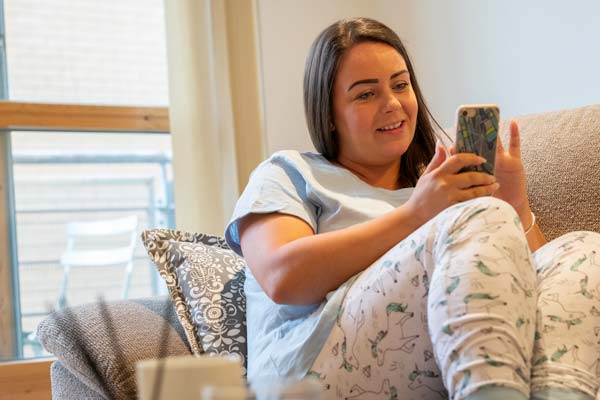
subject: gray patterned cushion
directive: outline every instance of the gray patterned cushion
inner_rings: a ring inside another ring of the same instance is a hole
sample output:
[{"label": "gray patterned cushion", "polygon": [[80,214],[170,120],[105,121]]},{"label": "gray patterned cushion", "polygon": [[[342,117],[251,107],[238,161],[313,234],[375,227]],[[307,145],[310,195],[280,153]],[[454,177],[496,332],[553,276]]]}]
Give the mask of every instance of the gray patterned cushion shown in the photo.
[{"label": "gray patterned cushion", "polygon": [[229,249],[223,238],[209,235],[162,229],[155,229],[143,232],[142,239],[150,257],[156,265],[161,276],[165,281],[180,321],[185,330],[190,346],[194,354],[203,354],[236,355],[242,358],[245,366],[247,353],[246,336],[246,304],[243,286],[245,278],[244,271],[244,260]]}]

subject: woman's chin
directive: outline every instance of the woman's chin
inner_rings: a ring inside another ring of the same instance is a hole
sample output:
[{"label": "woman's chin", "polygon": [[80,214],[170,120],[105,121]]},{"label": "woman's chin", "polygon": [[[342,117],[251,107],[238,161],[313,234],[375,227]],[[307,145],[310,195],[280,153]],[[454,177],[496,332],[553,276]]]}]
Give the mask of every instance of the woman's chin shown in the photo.
[{"label": "woman's chin", "polygon": [[386,147],[381,153],[381,159],[383,160],[387,160],[391,161],[393,160],[397,160],[403,156],[406,152],[408,148],[408,144],[397,144],[399,145]]}]

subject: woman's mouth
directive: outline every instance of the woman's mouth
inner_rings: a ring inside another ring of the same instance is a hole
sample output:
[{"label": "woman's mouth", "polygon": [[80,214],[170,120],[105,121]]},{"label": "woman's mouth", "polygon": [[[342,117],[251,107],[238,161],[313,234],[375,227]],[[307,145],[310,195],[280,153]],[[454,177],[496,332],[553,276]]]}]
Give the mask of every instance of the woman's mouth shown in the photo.
[{"label": "woman's mouth", "polygon": [[405,126],[405,121],[401,121],[396,123],[384,126],[385,127],[377,128],[376,130],[383,133],[388,134],[396,134],[401,132],[403,127]]}]

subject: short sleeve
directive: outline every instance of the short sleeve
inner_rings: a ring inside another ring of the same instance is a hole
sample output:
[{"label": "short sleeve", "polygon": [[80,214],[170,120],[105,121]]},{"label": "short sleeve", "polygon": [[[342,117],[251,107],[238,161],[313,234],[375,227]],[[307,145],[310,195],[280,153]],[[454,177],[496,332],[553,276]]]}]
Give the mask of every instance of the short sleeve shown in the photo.
[{"label": "short sleeve", "polygon": [[265,161],[254,170],[250,177],[249,182],[237,203],[232,216],[225,230],[225,238],[228,244],[238,255],[243,256],[240,244],[238,225],[241,219],[251,213],[271,213],[276,212],[295,216],[303,220],[312,227],[313,231],[317,232],[317,207],[307,198],[307,184],[305,179],[293,164],[278,161],[275,157]]}]

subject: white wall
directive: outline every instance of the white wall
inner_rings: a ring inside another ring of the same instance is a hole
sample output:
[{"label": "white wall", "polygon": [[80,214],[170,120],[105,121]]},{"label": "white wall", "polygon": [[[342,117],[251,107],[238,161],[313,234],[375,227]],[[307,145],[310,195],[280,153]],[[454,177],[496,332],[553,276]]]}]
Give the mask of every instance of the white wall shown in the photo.
[{"label": "white wall", "polygon": [[453,113],[459,103],[499,103],[504,118],[522,114],[568,108],[600,102],[600,47],[597,43],[600,39],[600,2],[593,0],[581,0],[569,2],[550,0],[521,1],[517,0],[492,1],[460,0],[452,2],[452,7],[446,6],[447,15],[431,12],[435,0],[420,1],[429,7],[412,7],[411,16],[423,29],[411,29],[408,34],[424,92],[434,112],[444,125],[453,124]]},{"label": "white wall", "polygon": [[302,78],[305,58],[312,41],[321,30],[339,18],[354,16],[372,17],[385,23],[397,32],[403,40],[413,61],[421,87],[432,112],[443,126],[452,125],[457,105],[465,103],[498,103],[503,118],[529,113],[600,103],[600,24],[596,23],[600,15],[600,2],[596,0],[579,0],[568,2],[553,0],[505,0],[501,1],[461,0],[448,1],[430,0],[306,0],[300,1],[258,0],[259,32],[261,45],[265,120],[265,131],[268,153],[287,148],[310,150],[312,146],[306,129],[302,101]]},{"label": "white wall", "polygon": [[263,81],[265,132],[267,155],[277,150],[286,149],[313,150],[309,137],[304,117],[302,94],[302,82],[305,59],[312,41],[325,27],[341,18],[360,16],[372,17],[386,22],[385,13],[398,1],[382,0],[372,1],[350,0],[304,0],[300,1],[284,0],[258,0],[258,23]]}]

